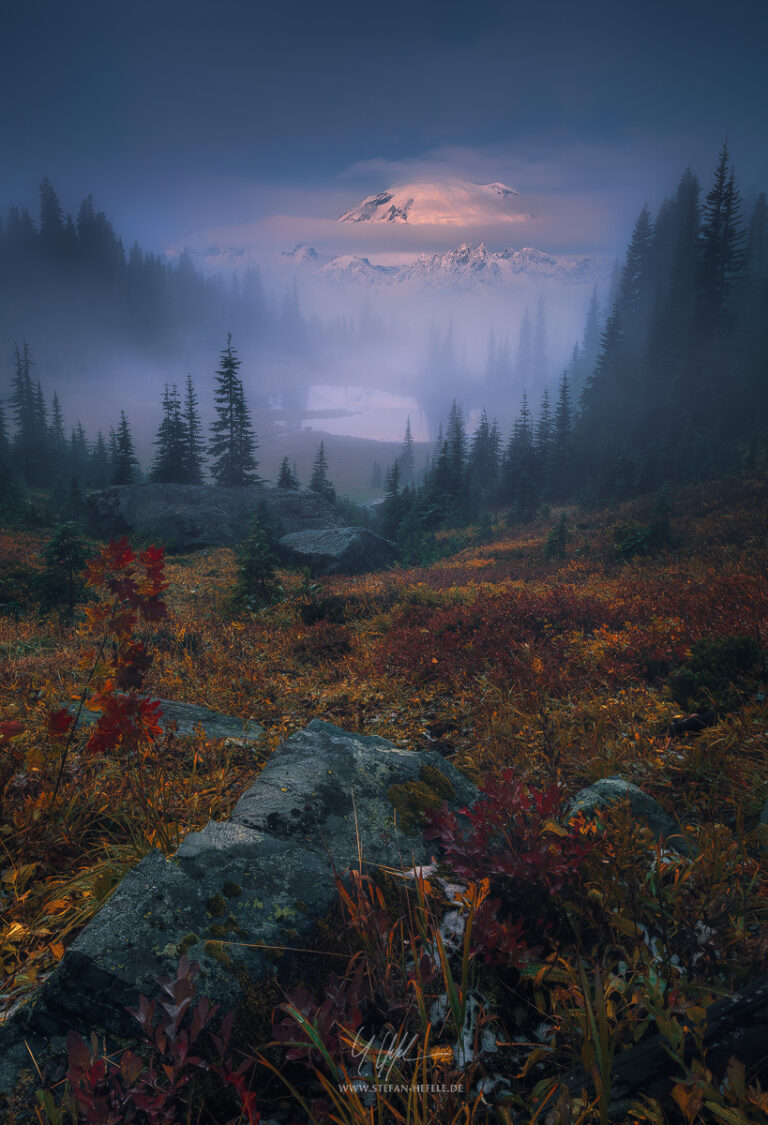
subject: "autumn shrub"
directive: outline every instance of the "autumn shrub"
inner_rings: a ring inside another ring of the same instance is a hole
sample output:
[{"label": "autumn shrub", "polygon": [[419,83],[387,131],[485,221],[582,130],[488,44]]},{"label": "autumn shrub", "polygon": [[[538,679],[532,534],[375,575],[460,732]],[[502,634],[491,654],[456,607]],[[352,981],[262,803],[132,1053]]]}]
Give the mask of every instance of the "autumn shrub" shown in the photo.
[{"label": "autumn shrub", "polygon": [[765,673],[765,657],[762,649],[754,637],[734,635],[699,640],[692,645],[688,661],[669,680],[670,695],[681,707],[691,710],[712,708],[720,712],[728,711],[739,705],[749,691],[754,692]]},{"label": "autumn shrub", "polygon": [[89,1044],[73,1030],[67,1036],[68,1057],[65,1088],[58,1100],[50,1089],[37,1090],[38,1120],[57,1125],[172,1125],[202,1107],[201,1076],[217,1078],[219,1086],[215,1096],[209,1081],[206,1093],[209,1104],[215,1100],[223,1110],[229,1102],[237,1120],[257,1125],[261,1118],[248,1079],[253,1064],[249,1061],[235,1063],[228,1053],[234,1013],[230,1013],[223,1021],[218,1036],[210,1027],[219,1009],[197,993],[198,966],[183,955],[179,961],[176,977],[157,980],[164,998],[159,1002],[140,995],[138,1008],[130,1010],[143,1034],[143,1048],[140,1054],[128,1048],[116,1052],[100,1048],[95,1032]]},{"label": "autumn shrub", "polygon": [[488,962],[501,957],[521,964],[529,949],[553,941],[566,920],[555,900],[557,895],[576,880],[579,869],[592,848],[591,843],[557,821],[562,805],[562,791],[556,783],[540,790],[527,785],[509,769],[499,778],[485,778],[482,795],[475,805],[456,814],[444,802],[442,810],[426,812],[425,838],[439,841],[448,868],[461,878],[471,881],[489,877],[492,895],[484,901],[474,922],[474,940]]}]

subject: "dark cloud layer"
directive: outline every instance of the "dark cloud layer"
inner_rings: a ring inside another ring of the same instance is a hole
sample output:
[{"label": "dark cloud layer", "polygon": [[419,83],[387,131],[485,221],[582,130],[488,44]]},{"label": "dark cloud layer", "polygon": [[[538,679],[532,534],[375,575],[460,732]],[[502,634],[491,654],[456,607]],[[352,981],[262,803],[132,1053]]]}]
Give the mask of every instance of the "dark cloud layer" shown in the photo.
[{"label": "dark cloud layer", "polygon": [[[721,138],[728,133],[743,183],[768,180],[768,159],[763,139],[767,85],[763,58],[768,8],[751,0],[721,3],[656,0],[640,5],[603,0],[540,0],[535,4],[506,0],[366,3],[244,0],[71,0],[28,0],[5,10],[0,45],[0,204],[32,198],[42,175],[51,177],[69,208],[90,189],[130,234],[163,246],[217,224],[255,222],[286,210],[279,197],[293,193],[294,213],[320,215],[341,197],[339,177],[353,164],[357,173],[345,179],[347,206],[386,184],[379,178],[390,162],[414,161],[435,150],[496,151],[519,164],[518,189],[600,194],[615,187],[639,196],[661,179],[656,161],[668,179],[691,159],[707,176]],[[607,175],[586,154],[611,151],[632,175]],[[535,183],[537,170],[561,182],[548,188]],[[565,158],[578,150],[586,155],[583,166]]]}]

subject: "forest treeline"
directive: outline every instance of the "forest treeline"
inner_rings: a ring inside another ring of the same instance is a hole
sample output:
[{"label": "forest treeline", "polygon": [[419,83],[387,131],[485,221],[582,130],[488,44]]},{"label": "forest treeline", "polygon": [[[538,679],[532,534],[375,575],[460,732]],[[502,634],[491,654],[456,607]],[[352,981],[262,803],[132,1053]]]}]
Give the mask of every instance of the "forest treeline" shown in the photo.
[{"label": "forest treeline", "polygon": [[141,248],[137,241],[127,248],[103,211],[98,210],[91,194],[84,199],[76,215],[66,214],[50,181],[46,177],[39,187],[39,214],[34,218],[27,208],[12,206],[0,223],[0,339],[45,341],[47,363],[65,373],[74,363],[96,371],[120,350],[147,360],[161,360],[217,338],[223,322],[262,354],[299,355],[322,344],[337,326],[319,326],[301,313],[295,285],[278,296],[266,292],[257,269],[249,268],[229,281],[199,272],[186,249],[170,260]]},{"label": "forest treeline", "polygon": [[507,507],[514,519],[531,519],[543,503],[577,499],[591,503],[618,501],[677,482],[690,482],[765,467],[768,459],[768,205],[762,192],[745,218],[730,154],[724,143],[706,196],[690,168],[683,173],[674,196],[665,200],[654,218],[645,206],[638,218],[599,333],[594,295],[582,342],[553,392],[546,388],[535,413],[524,389],[517,419],[506,439],[484,412],[471,438],[467,433],[460,409],[454,401],[445,434],[440,434],[430,463],[420,477],[414,472],[412,443],[407,432],[401,457],[387,472],[383,526],[407,554],[433,528],[475,521],[480,511]]},{"label": "forest treeline", "polygon": [[[456,401],[426,465],[418,465],[409,423],[400,456],[384,475],[383,533],[398,540],[405,556],[423,554],[425,541],[440,527],[466,525],[484,512],[506,510],[513,519],[528,521],[544,504],[572,500],[610,502],[657,490],[667,483],[694,481],[765,466],[768,450],[768,206],[762,193],[745,217],[730,154],[724,144],[706,196],[692,170],[684,171],[676,191],[652,217],[646,206],[640,214],[601,323],[593,295],[583,338],[558,382],[533,407],[524,389],[517,417],[508,434],[484,411],[471,434]],[[88,440],[79,422],[67,434],[57,395],[48,403],[34,374],[28,346],[18,346],[7,419],[0,414],[0,500],[6,519],[24,511],[25,488],[67,487],[74,510],[84,489],[141,479],[125,413],[109,435]],[[216,418],[207,437],[203,436],[194,385],[165,387],[155,457],[147,475],[150,480],[185,483],[245,484],[257,480],[256,440],[230,337],[216,376]],[[139,267],[125,258],[107,221],[86,201],[76,227],[64,220],[49,184],[43,191],[43,212],[34,255],[58,253],[72,264],[80,253],[94,255],[116,274]],[[0,260],[30,224],[18,214],[0,239]],[[323,448],[319,449],[311,486],[333,495]],[[298,487],[295,469],[285,459],[277,481],[284,487]],[[541,351],[542,311],[536,331],[528,324],[526,350]]]}]

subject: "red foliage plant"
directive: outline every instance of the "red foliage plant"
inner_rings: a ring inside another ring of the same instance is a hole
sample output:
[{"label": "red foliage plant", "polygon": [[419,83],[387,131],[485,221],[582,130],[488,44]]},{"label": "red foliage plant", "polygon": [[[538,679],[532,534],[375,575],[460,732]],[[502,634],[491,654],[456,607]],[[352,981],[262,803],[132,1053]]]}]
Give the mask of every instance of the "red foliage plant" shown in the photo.
[{"label": "red foliage plant", "polygon": [[441,810],[427,811],[426,838],[441,842],[446,863],[457,876],[472,882],[489,877],[493,894],[479,906],[472,929],[476,952],[482,952],[487,963],[502,960],[524,962],[531,940],[539,944],[559,921],[555,897],[575,880],[580,866],[594,845],[556,821],[562,802],[561,786],[554,784],[540,790],[524,783],[509,769],[500,778],[486,777],[482,796],[471,809],[463,808],[458,815],[444,802]]},{"label": "red foliage plant", "polygon": [[48,733],[51,741],[60,747],[59,771],[52,795],[58,792],[80,714],[84,706],[100,713],[88,736],[85,748],[94,754],[136,748],[143,742],[154,741],[161,732],[158,713],[160,704],[138,695],[153,659],[145,644],[136,635],[140,620],[153,625],[166,615],[167,609],[161,595],[167,586],[164,574],[164,550],[151,546],[136,554],[124,536],[107,544],[86,565],[86,586],[101,594],[96,602],[85,607],[86,629],[98,642],[96,647],[88,648],[81,657],[80,667],[88,672],[76,714],[72,717],[66,708],[49,714]]},{"label": "red foliage plant", "polygon": [[[90,1047],[74,1030],[67,1035],[69,1091],[65,1103],[73,1120],[91,1125],[115,1125],[132,1122],[154,1125],[173,1125],[182,1119],[185,1092],[195,1073],[207,1072],[216,1076],[237,1095],[241,1114],[232,1120],[257,1125],[261,1118],[247,1079],[252,1063],[233,1064],[227,1055],[234,1013],[225,1016],[218,1036],[209,1032],[209,1026],[218,1009],[205,998],[196,996],[197,966],[184,955],[179,962],[175,979],[161,978],[157,981],[165,996],[160,1002],[141,995],[138,1008],[130,1011],[142,1028],[149,1052],[148,1061],[128,1049],[115,1061],[99,1052],[94,1034]],[[206,1030],[219,1058],[219,1063],[208,1062],[199,1051]],[[50,1093],[42,1095],[43,1104],[53,1105]]]}]

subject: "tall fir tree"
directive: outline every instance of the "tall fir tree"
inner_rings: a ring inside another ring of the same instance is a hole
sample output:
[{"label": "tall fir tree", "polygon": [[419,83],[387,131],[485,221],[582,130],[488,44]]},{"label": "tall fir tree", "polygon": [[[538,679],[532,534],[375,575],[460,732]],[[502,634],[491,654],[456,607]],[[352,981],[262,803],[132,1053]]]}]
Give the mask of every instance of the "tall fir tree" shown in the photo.
[{"label": "tall fir tree", "polygon": [[36,474],[36,442],[37,426],[35,408],[35,396],[31,376],[31,359],[28,345],[25,340],[20,348],[16,343],[14,351],[14,372],[11,385],[10,405],[14,423],[13,458],[20,471],[28,481],[33,482]]},{"label": "tall fir tree", "polygon": [[572,367],[572,383],[577,395],[581,386],[586,378],[593,372],[597,359],[600,342],[600,308],[596,284],[593,288],[588,308],[582,342],[577,354],[576,360]]},{"label": "tall fir tree", "polygon": [[176,385],[165,384],[162,403],[162,417],[154,443],[157,449],[148,478],[155,483],[187,483],[187,468],[185,462],[185,456],[187,452],[187,431],[182,414],[182,408]]},{"label": "tall fir tree", "polygon": [[551,469],[549,488],[551,499],[561,499],[572,494],[574,483],[571,474],[572,464],[573,412],[570,387],[567,370],[561,375],[553,423]]},{"label": "tall fir tree", "polygon": [[722,449],[737,422],[742,398],[742,372],[734,342],[737,316],[733,300],[742,276],[745,262],[745,235],[741,224],[740,199],[726,141],[724,141],[715,172],[713,185],[704,201],[696,305],[696,335],[699,351],[694,361],[698,369],[697,397],[693,406],[700,436],[698,464],[704,473],[726,468],[722,461]]},{"label": "tall fir tree", "polygon": [[187,374],[183,412],[184,435],[183,466],[184,482],[189,484],[198,485],[203,483],[203,469],[205,458],[205,446],[202,434],[202,427],[198,407],[198,401],[191,374]]},{"label": "tall fir tree", "polygon": [[548,337],[546,319],[546,309],[543,294],[540,294],[538,299],[535,332],[533,348],[533,378],[537,387],[542,387],[547,379],[548,369]]},{"label": "tall fir tree", "polygon": [[323,442],[321,440],[313,465],[309,486],[310,490],[324,496],[333,502],[336,498],[335,489],[328,476],[328,465]]},{"label": "tall fir tree", "polygon": [[256,483],[258,479],[256,472],[258,465],[255,455],[257,444],[245,398],[244,386],[238,374],[241,363],[232,347],[231,332],[228,336],[227,346],[221,353],[214,396],[217,417],[211,426],[211,438],[209,444],[209,452],[212,459],[211,472],[216,484],[221,486],[238,487]]},{"label": "tall fir tree", "polygon": [[91,487],[95,489],[103,489],[109,484],[110,476],[109,451],[102,431],[98,431],[95,441],[92,446],[90,454],[87,479]]},{"label": "tall fir tree", "polygon": [[290,463],[289,459],[286,455],[281,463],[277,481],[277,488],[294,491],[299,489],[300,485],[298,480]]},{"label": "tall fir tree", "polygon": [[411,429],[410,416],[408,416],[401,452],[399,458],[400,479],[403,486],[407,486],[413,483],[415,478],[415,460],[414,443]]},{"label": "tall fir tree", "polygon": [[126,485],[136,482],[138,470],[138,462],[135,452],[133,440],[129,424],[124,410],[121,410],[120,422],[115,432],[115,453],[111,481],[112,485]]},{"label": "tall fir tree", "polygon": [[498,429],[490,423],[485,409],[483,409],[478,425],[472,436],[468,458],[469,493],[471,502],[481,506],[489,504],[495,496],[498,482],[499,460],[499,440]]}]

